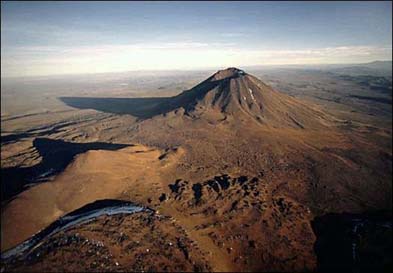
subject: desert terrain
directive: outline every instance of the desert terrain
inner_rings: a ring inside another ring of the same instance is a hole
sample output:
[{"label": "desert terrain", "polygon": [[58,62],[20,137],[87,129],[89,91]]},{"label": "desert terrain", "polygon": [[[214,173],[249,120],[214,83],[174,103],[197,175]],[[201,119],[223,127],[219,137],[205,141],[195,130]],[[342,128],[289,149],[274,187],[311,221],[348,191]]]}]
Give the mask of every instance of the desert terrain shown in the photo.
[{"label": "desert terrain", "polygon": [[[137,72],[56,77],[17,78],[4,80],[1,84],[1,232],[2,270],[39,272],[46,271],[324,271],[341,269],[366,271],[368,265],[386,272],[391,269],[392,151],[392,75],[388,64],[382,62],[354,66],[320,67],[254,67],[199,71]],[[92,220],[74,225],[43,238],[20,256],[3,259],[3,255],[60,219],[96,201],[105,199],[128,201],[150,210],[131,214],[102,215]],[[343,242],[341,235],[349,240],[337,246],[346,258],[341,261],[331,253],[329,241]]]}]

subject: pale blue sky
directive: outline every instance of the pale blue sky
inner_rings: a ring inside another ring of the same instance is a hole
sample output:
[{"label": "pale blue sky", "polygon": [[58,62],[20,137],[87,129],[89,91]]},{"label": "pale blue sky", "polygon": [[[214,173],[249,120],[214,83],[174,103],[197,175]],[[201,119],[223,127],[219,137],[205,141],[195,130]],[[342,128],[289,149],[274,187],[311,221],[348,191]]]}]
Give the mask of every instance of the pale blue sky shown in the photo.
[{"label": "pale blue sky", "polygon": [[272,64],[353,63],[392,59],[392,2],[173,2],[7,2],[1,1],[1,32],[2,76],[14,76],[106,72],[115,71],[155,69],[185,69]]}]

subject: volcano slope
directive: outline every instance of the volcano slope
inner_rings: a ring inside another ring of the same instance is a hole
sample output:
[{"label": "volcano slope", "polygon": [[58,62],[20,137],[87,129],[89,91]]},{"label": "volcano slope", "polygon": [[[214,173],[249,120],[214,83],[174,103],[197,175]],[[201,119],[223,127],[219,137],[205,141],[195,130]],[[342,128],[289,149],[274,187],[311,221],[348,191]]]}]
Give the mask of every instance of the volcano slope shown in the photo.
[{"label": "volcano slope", "polygon": [[[372,136],[363,132],[363,126],[355,127],[322,111],[317,107],[276,91],[258,79],[235,67],[219,71],[193,88],[174,97],[164,100],[150,109],[152,118],[143,119],[124,128],[115,141],[119,143],[137,143],[160,150],[151,159],[137,166],[138,174],[146,176],[142,181],[136,178],[128,180],[126,195],[121,195],[121,185],[113,192],[108,184],[105,191],[99,194],[99,198],[120,198],[135,201],[155,209],[159,214],[170,217],[183,230],[185,235],[206,256],[206,268],[216,271],[309,271],[317,269],[317,258],[314,250],[315,236],[310,223],[317,216],[332,212],[338,213],[345,212],[359,213],[378,210],[391,210],[392,202],[391,177],[392,173],[391,135],[376,131]],[[52,182],[52,186],[65,185],[66,180],[83,181],[86,174],[75,170],[75,165],[81,170],[90,170],[89,161],[81,157]],[[55,268],[70,249],[58,246],[50,258],[41,257],[36,264],[22,265],[23,269]],[[72,203],[74,199],[87,201],[82,191],[70,192],[62,202]],[[94,180],[89,185],[106,185],[100,176],[101,167],[88,173]],[[34,199],[33,189],[23,192],[23,200]],[[169,168],[161,168],[162,160],[174,161]],[[154,253],[159,253],[168,246],[155,245]],[[10,208],[17,208],[18,198],[9,203]],[[119,224],[118,228],[126,233],[130,227]],[[68,232],[81,232],[89,227],[84,226]],[[71,250],[77,253],[83,248],[76,245]],[[107,227],[98,225],[98,229],[105,233]],[[118,171],[127,175],[127,166]],[[109,162],[118,156],[104,157]],[[146,259],[146,264],[138,269],[149,269]],[[90,270],[82,265],[80,270]],[[153,172],[154,179],[147,178]],[[172,153],[177,148],[181,153]]]}]

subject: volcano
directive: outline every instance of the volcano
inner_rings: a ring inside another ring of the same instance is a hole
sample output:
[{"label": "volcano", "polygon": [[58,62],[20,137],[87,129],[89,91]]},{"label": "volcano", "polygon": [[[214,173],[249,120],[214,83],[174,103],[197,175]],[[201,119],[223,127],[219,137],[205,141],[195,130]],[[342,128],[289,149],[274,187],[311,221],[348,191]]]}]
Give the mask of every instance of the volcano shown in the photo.
[{"label": "volcano", "polygon": [[226,119],[231,118],[236,120],[251,118],[260,124],[275,127],[306,128],[320,128],[331,124],[332,118],[315,107],[275,90],[257,78],[239,69],[231,67],[217,72],[207,79],[189,90],[185,91],[157,106],[162,112],[162,109],[184,109],[184,114],[196,118],[203,118],[206,113],[210,116],[216,114],[217,118],[222,118]]}]

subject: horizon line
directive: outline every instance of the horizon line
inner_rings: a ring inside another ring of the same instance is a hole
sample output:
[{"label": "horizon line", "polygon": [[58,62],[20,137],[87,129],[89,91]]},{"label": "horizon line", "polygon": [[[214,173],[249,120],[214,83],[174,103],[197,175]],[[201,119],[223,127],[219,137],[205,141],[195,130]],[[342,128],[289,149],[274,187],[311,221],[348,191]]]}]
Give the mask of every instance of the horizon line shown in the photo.
[{"label": "horizon line", "polygon": [[229,67],[241,67],[245,68],[268,67],[278,67],[282,66],[286,67],[313,66],[318,66],[341,65],[355,65],[368,64],[378,62],[393,62],[393,59],[378,59],[373,61],[365,62],[337,63],[317,63],[287,64],[260,64],[240,66],[236,66],[220,67],[216,66],[208,67],[184,68],[174,69],[137,69],[131,70],[111,71],[103,72],[81,73],[70,73],[48,74],[36,75],[14,76],[6,76],[0,75],[0,79],[23,79],[28,78],[51,77],[64,77],[90,75],[114,74],[134,72],[166,72],[173,71],[171,72],[192,71],[200,71],[217,70],[225,69]]}]

